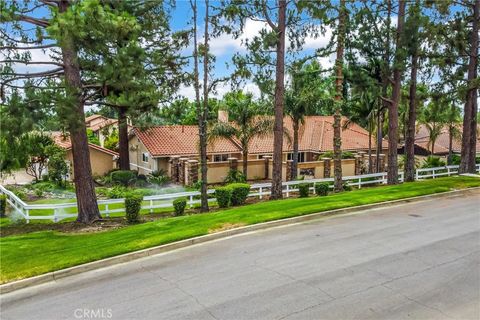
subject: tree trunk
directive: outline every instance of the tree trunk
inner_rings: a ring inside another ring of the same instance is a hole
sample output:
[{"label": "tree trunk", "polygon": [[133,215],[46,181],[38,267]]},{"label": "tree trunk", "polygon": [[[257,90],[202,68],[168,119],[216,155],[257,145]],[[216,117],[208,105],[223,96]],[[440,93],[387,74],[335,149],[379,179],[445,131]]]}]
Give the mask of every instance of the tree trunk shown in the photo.
[{"label": "tree trunk", "polygon": [[293,121],[293,153],[292,162],[293,160],[290,180],[296,180],[297,176],[298,168],[298,164],[299,144],[299,136],[298,138],[299,130],[299,122],[301,122],[297,119],[292,119]]},{"label": "tree trunk", "polygon": [[[380,154],[382,153],[383,145],[383,124],[384,120],[383,116],[383,109],[382,111],[383,106],[381,104],[377,118],[377,130],[376,155],[376,159],[377,159],[375,168],[375,172],[379,172],[380,170],[380,164],[378,160],[379,158],[380,160]],[[386,89],[385,92],[386,94]]]},{"label": "tree trunk", "polygon": [[242,166],[243,164],[242,170],[243,174],[245,177],[246,180],[248,176],[248,149],[244,147],[242,149]]},{"label": "tree trunk", "polygon": [[278,0],[278,16],[277,35],[278,37],[276,45],[276,69],[275,98],[274,142],[273,159],[272,184],[271,193],[271,199],[280,199],[283,197],[282,188],[282,173],[283,139],[283,120],[284,98],[285,56],[285,42],[286,20],[286,0]]},{"label": "tree trunk", "polygon": [[[390,74],[390,62],[389,64],[390,56],[390,28],[387,28],[384,51],[383,59],[382,74],[382,96],[387,98],[389,84]],[[378,161],[382,152],[383,144],[383,134],[384,114],[384,110],[388,109],[389,106],[387,101],[381,100],[377,121],[377,134],[376,165],[375,172],[380,172],[380,162]],[[391,0],[386,0],[387,4],[387,20],[386,22],[387,26],[391,26],[391,19],[392,5]]]},{"label": "tree trunk", "polygon": [[470,46],[468,72],[468,87],[464,109],[463,128],[461,154],[461,161],[459,169],[459,173],[475,173],[476,171],[475,159],[476,157],[477,113],[478,108],[477,104],[478,88],[473,82],[477,80],[478,66],[478,53],[479,31],[480,9],[480,0],[476,0],[474,5],[473,14],[472,31],[470,35]]},{"label": "tree trunk", "polygon": [[368,152],[368,157],[369,161],[368,168],[368,172],[369,174],[372,173],[372,145],[371,141],[372,137],[372,126],[370,122],[369,127],[369,135]]},{"label": "tree trunk", "polygon": [[335,105],[334,122],[333,126],[334,132],[333,144],[334,150],[334,191],[339,192],[343,190],[342,173],[342,167],[341,132],[341,109],[343,101],[342,93],[343,91],[343,65],[344,45],[346,29],[346,7],[345,0],[340,0],[340,6],[337,41],[336,60],[335,64],[336,74],[336,83]]},{"label": "tree trunk", "polygon": [[[453,130],[454,130],[452,126],[449,126],[449,149],[447,161],[447,165],[452,165],[453,151]],[[453,103],[452,106],[454,107]]]},{"label": "tree trunk", "polygon": [[126,112],[125,108],[118,108],[118,126],[119,132],[118,130],[119,138],[119,166],[120,170],[130,170],[129,154],[128,137],[128,126]]},{"label": "tree trunk", "polygon": [[[200,188],[201,194],[201,203],[200,212],[209,212],[207,188],[207,169],[208,171],[207,162],[207,135],[205,114],[208,107],[208,94],[207,90],[208,74],[209,73],[205,72],[204,78],[204,95],[203,108],[200,99],[200,87],[199,78],[198,55],[197,28],[197,3],[196,0],[192,4],[194,19],[194,28],[193,32],[194,42],[194,81],[197,109],[197,114],[199,131],[200,157],[201,184]],[[207,0],[206,4],[205,29],[205,47],[208,48],[208,10],[209,6]],[[204,58],[204,70],[208,70],[208,50],[206,50]]]},{"label": "tree trunk", "polygon": [[415,157],[414,153],[415,139],[416,109],[416,99],[417,81],[418,59],[418,55],[416,49],[411,58],[411,76],[409,92],[409,102],[408,117],[407,132],[405,142],[405,149],[406,161],[404,171],[404,177],[405,181],[410,182],[415,181]]},{"label": "tree trunk", "polygon": [[401,64],[403,60],[401,56],[403,31],[404,27],[405,9],[406,4],[404,0],[399,0],[399,11],[397,29],[396,48],[394,69],[393,73],[394,79],[394,83],[392,95],[392,101],[389,105],[388,120],[389,118],[388,129],[388,139],[389,143],[388,154],[387,183],[391,185],[398,183],[398,158],[397,154],[398,138],[398,108],[400,97],[402,74],[402,68]]},{"label": "tree trunk", "polygon": [[[94,183],[92,177],[88,140],[86,132],[84,109],[84,103],[81,96],[81,92],[82,84],[80,74],[80,69],[74,44],[71,38],[67,37],[61,44],[61,49],[63,60],[66,85],[72,90],[71,108],[72,113],[68,125],[72,147],[75,189],[78,211],[77,222],[90,223],[101,218],[96,197]],[[65,12],[69,6],[69,2],[64,0],[59,3],[59,12]]]}]

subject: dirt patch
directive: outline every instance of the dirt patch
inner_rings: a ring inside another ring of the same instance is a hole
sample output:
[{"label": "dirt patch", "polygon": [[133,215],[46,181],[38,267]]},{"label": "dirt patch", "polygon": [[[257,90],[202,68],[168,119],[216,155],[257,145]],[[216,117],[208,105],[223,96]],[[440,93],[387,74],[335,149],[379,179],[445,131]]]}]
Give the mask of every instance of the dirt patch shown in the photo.
[{"label": "dirt patch", "polygon": [[232,229],[244,226],[247,224],[243,223],[224,223],[218,227],[214,228],[208,230],[208,233],[215,233]]}]

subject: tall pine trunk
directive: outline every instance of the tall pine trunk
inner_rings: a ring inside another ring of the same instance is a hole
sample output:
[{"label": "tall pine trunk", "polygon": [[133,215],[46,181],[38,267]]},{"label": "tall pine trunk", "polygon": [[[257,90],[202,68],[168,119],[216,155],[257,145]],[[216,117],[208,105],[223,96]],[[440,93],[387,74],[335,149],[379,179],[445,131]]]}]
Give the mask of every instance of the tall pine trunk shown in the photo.
[{"label": "tall pine trunk", "polygon": [[200,158],[202,159],[201,164],[201,176],[202,180],[201,191],[201,212],[209,211],[207,189],[207,165],[206,161],[207,157],[207,126],[208,102],[209,91],[208,82],[209,58],[209,1],[205,0],[205,19],[204,42],[204,48],[205,48],[203,60],[203,109],[201,113],[201,122],[199,127],[200,139]]},{"label": "tall pine trunk", "polygon": [[246,180],[248,176],[248,144],[242,148],[242,170],[243,174],[245,177]]},{"label": "tall pine trunk", "polygon": [[[68,37],[60,45],[63,60],[66,85],[72,90],[73,96],[71,101],[72,105],[72,113],[70,118],[68,127],[72,146],[74,173],[74,180],[78,211],[77,222],[90,223],[101,218],[97,202],[91,168],[88,141],[86,132],[84,108],[84,103],[81,96],[81,91],[82,85],[77,54],[73,40]],[[64,12],[69,8],[69,1],[61,1],[59,4],[59,11]]]},{"label": "tall pine trunk", "polygon": [[119,151],[119,166],[120,170],[130,170],[129,154],[128,139],[128,125],[127,121],[126,110],[120,107],[118,110],[118,117]]},{"label": "tall pine trunk", "polygon": [[477,80],[478,66],[478,50],[479,34],[480,6],[480,0],[476,0],[474,5],[473,16],[472,29],[470,37],[470,46],[468,72],[468,87],[464,109],[463,128],[461,154],[461,161],[459,171],[461,173],[475,173],[476,169],[475,166],[477,134],[477,107],[478,86],[472,83]]},{"label": "tall pine trunk", "polygon": [[[454,128],[451,124],[449,127],[449,143],[448,154],[447,163],[448,165],[452,165],[453,151],[453,134]],[[454,107],[453,103],[452,106],[453,107]]]},{"label": "tall pine trunk", "polygon": [[272,174],[272,178],[271,199],[280,199],[283,197],[282,188],[282,174],[283,140],[283,124],[284,100],[285,53],[286,9],[286,0],[278,0],[278,14],[277,37],[278,37],[276,45],[276,69],[275,98],[274,106],[275,110],[274,131],[273,169]]},{"label": "tall pine trunk", "polygon": [[415,50],[411,58],[411,75],[409,93],[409,104],[408,115],[407,132],[405,142],[405,147],[406,161],[405,166],[404,177],[405,181],[411,182],[415,180],[415,157],[414,153],[415,139],[416,109],[416,102],[417,79],[418,61],[418,57],[417,50]]},{"label": "tall pine trunk", "polygon": [[340,0],[340,6],[337,41],[336,60],[335,64],[336,74],[336,81],[335,108],[333,129],[334,129],[333,145],[334,149],[334,191],[339,192],[343,190],[342,175],[342,167],[341,134],[341,109],[343,101],[343,66],[344,46],[346,30],[346,7],[345,0]]},{"label": "tall pine trunk", "polygon": [[[372,125],[373,124],[369,123],[369,134],[368,151],[368,158],[369,162],[368,167],[368,173],[372,173],[372,140]],[[371,122],[371,120],[368,121]]]},{"label": "tall pine trunk", "polygon": [[299,124],[300,120],[298,119],[292,119],[293,121],[293,153],[292,162],[293,160],[292,166],[291,175],[290,179],[293,180],[297,179],[298,165],[299,143]]},{"label": "tall pine trunk", "polygon": [[[202,109],[200,97],[199,68],[198,63],[198,52],[197,29],[197,2],[194,0],[191,4],[193,12],[193,38],[194,46],[193,50],[194,70],[194,83],[197,117],[199,132],[199,138],[201,182],[200,190],[201,194],[201,203],[200,212],[209,212],[207,188],[207,148],[207,141],[206,126],[204,112],[205,104]],[[208,32],[208,19],[206,22],[206,27]],[[206,8],[208,16],[208,3]]]},{"label": "tall pine trunk", "polygon": [[394,82],[391,103],[389,104],[388,121],[389,119],[388,128],[388,142],[389,140],[388,157],[387,181],[390,185],[398,183],[398,158],[397,151],[398,143],[398,108],[400,97],[402,74],[402,67],[401,65],[403,60],[401,56],[402,44],[402,39],[404,30],[405,8],[406,5],[405,0],[400,0],[399,3],[398,20],[397,29],[396,46],[394,70],[393,72]]}]

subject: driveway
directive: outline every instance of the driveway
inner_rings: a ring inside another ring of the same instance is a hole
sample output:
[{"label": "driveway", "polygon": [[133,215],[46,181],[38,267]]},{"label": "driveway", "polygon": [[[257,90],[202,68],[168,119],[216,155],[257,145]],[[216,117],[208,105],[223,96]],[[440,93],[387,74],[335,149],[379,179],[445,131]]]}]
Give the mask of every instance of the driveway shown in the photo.
[{"label": "driveway", "polygon": [[479,191],[472,191],[466,195],[407,204],[241,235],[135,261],[120,265],[59,280],[55,282],[6,294],[1,297],[1,319],[249,319],[480,319],[480,230]]}]

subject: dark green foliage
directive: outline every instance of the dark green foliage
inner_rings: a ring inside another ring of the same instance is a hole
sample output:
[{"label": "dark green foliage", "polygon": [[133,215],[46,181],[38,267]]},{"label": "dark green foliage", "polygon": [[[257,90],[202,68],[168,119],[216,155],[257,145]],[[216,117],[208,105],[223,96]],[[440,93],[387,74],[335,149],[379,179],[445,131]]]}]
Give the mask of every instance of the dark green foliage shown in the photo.
[{"label": "dark green foliage", "polygon": [[298,186],[299,192],[299,196],[302,198],[308,197],[309,195],[309,190],[310,184],[308,183],[300,183]]},{"label": "dark green foliage", "polygon": [[461,159],[460,155],[454,154],[453,154],[451,158],[451,164],[454,165],[460,165],[460,161]]},{"label": "dark green foliage", "polygon": [[422,168],[426,168],[441,167],[446,165],[446,163],[440,159],[440,157],[433,156],[429,156],[423,160]]},{"label": "dark green foliage", "polygon": [[130,223],[135,223],[139,221],[139,213],[141,208],[141,204],[143,200],[143,197],[139,195],[135,195],[131,194],[125,198],[125,204],[126,218],[129,224]]},{"label": "dark green foliage", "polygon": [[343,190],[346,191],[352,191],[352,187],[347,183],[349,182],[345,182],[344,184],[343,182]]},{"label": "dark green foliage", "polygon": [[236,183],[226,186],[231,189],[231,203],[233,206],[242,205],[245,203],[246,199],[247,198],[250,191],[250,185],[246,183]]},{"label": "dark green foliage", "polygon": [[99,139],[92,130],[93,129],[88,129],[86,130],[87,134],[88,142],[96,145],[100,145],[100,143]]},{"label": "dark green foliage", "polygon": [[329,185],[326,183],[320,183],[315,185],[315,193],[319,196],[326,196],[328,193],[329,189]]},{"label": "dark green foliage", "polygon": [[65,160],[66,151],[58,146],[56,145],[51,145],[46,148],[48,156],[48,179],[53,182],[58,186],[65,187],[66,177],[68,173],[68,168],[67,164]]},{"label": "dark green foliage", "polygon": [[159,185],[157,186],[162,186],[166,184],[170,181],[169,177],[165,175],[166,176],[151,176],[148,178],[148,182],[152,184]]},{"label": "dark green foliage", "polygon": [[241,172],[237,170],[230,170],[224,180],[225,183],[244,183],[246,182],[246,178],[244,174]]},{"label": "dark green foliage", "polygon": [[187,204],[187,202],[186,198],[178,198],[173,201],[173,205],[175,214],[175,216],[179,216],[183,215]]},{"label": "dark green foliage", "polygon": [[217,200],[218,206],[221,208],[227,208],[230,204],[232,192],[231,188],[227,186],[223,186],[225,187],[219,187],[215,189],[215,196]]},{"label": "dark green foliage", "polygon": [[111,173],[111,178],[113,183],[118,184],[125,186],[131,185],[131,184],[135,183],[136,179],[137,179],[137,175],[135,171],[125,170],[119,170]]},{"label": "dark green foliage", "polygon": [[6,215],[6,196],[5,194],[1,194],[0,197],[0,217],[5,217]]}]

